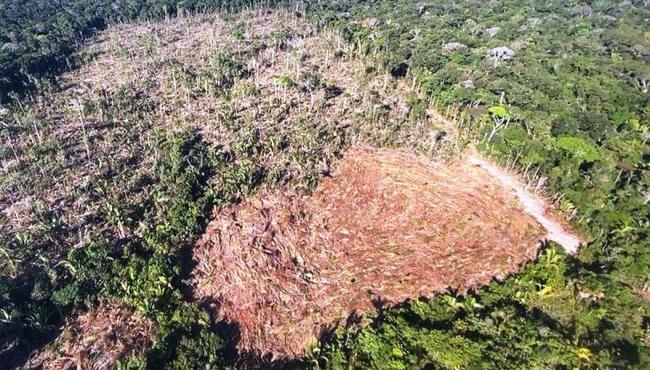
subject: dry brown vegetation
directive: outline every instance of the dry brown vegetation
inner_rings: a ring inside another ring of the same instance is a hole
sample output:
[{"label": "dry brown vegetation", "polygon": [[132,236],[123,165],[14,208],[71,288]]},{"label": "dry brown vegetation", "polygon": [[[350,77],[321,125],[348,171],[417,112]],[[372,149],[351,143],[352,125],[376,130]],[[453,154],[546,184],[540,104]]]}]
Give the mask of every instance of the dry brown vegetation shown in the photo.
[{"label": "dry brown vegetation", "polygon": [[519,200],[486,172],[462,160],[446,165],[400,151],[360,148],[349,151],[339,162],[334,176],[323,181],[311,195],[273,191],[264,191],[240,204],[219,210],[195,250],[196,296],[211,303],[219,319],[237,323],[241,331],[240,349],[286,357],[300,356],[322,331],[331,328],[354,312],[362,312],[373,307],[373,302],[395,303],[444,291],[449,287],[465,292],[470,288],[515,271],[522,262],[534,257],[546,231],[524,212]]},{"label": "dry brown vegetation", "polygon": [[[252,173],[267,173],[268,182],[282,184],[295,188],[308,188],[329,171],[331,165],[353,142],[366,142],[379,146],[406,146],[447,158],[462,145],[455,137],[457,130],[435,113],[432,103],[419,94],[412,79],[396,79],[357,55],[358,51],[335,32],[319,31],[287,9],[270,12],[260,10],[233,16],[210,15],[174,18],[163,22],[146,22],[115,25],[102,33],[80,53],[86,60],[79,69],[63,74],[59,80],[60,89],[44,93],[20,104],[17,112],[1,117],[11,126],[10,134],[4,138],[9,147],[7,162],[3,161],[0,194],[0,232],[26,248],[6,249],[7,256],[0,265],[28,291],[36,270],[50,271],[54,285],[74,272],[63,262],[70,252],[88,245],[107,244],[108,253],[118,253],[123,243],[109,243],[105,240],[133,240],[140,236],[140,221],[156,181],[154,166],[169,154],[160,151],[159,142],[168,132],[195,131],[210,145],[234,157],[233,166]],[[214,176],[215,189],[225,177]]]},{"label": "dry brown vegetation", "polygon": [[[0,215],[4,220],[0,228],[7,235],[29,232],[28,226],[44,222],[44,209],[65,230],[54,243],[56,255],[65,254],[71,245],[79,246],[101,232],[132,236],[126,220],[98,225],[95,217],[112,212],[105,204],[141,203],[149,194],[150,169],[157,159],[154,131],[198,130],[207,141],[228,150],[243,145],[242,137],[251,136],[251,146],[272,145],[260,149],[258,165],[279,176],[281,182],[301,181],[313,163],[304,161],[304,157],[320,161],[324,170],[351,142],[368,142],[381,146],[406,146],[447,159],[464,145],[459,129],[435,112],[433,103],[417,92],[416,80],[394,78],[366,60],[357,58],[357,50],[334,31],[317,32],[309,23],[286,10],[273,11],[258,10],[225,19],[219,15],[180,17],[161,22],[147,22],[116,25],[99,36],[81,52],[88,60],[78,69],[65,74],[59,79],[62,90],[36,97],[32,104],[22,106],[23,114],[15,117],[16,135],[5,138],[13,154],[1,167],[7,184],[0,191]],[[242,38],[233,36],[236,30],[243,30]],[[112,187],[121,188],[120,192],[111,192]],[[424,105],[415,111],[413,104]]]},{"label": "dry brown vegetation", "polygon": [[[545,232],[491,176],[454,157],[467,145],[466,123],[448,120],[434,110],[435,103],[422,95],[412,77],[395,78],[364,58],[336,32],[318,31],[288,10],[258,11],[227,19],[217,15],[174,18],[165,22],[116,25],[85,49],[89,62],[61,78],[62,91],[39,98],[25,109],[19,134],[9,140],[14,157],[2,170],[14,178],[26,179],[17,191],[0,192],[0,208],[7,221],[0,228],[8,234],[22,233],[43,217],[39,210],[48,209],[61,231],[48,253],[53,265],[70,250],[106,234],[124,239],[138,236],[138,224],[131,219],[145,199],[151,198],[152,167],[164,155],[158,151],[156,132],[197,131],[203,140],[233,157],[231,166],[265,174],[267,183],[281,188],[269,187],[235,205],[220,209],[196,248],[196,298],[213,303],[216,317],[240,325],[242,350],[282,357],[300,357],[317,336],[351,314],[372,308],[373,301],[395,303],[453,288],[463,291],[511,272],[534,255]],[[144,350],[150,343],[151,326],[127,310],[109,306],[79,317],[67,331],[78,333],[78,342],[63,334],[54,345],[31,360],[29,364],[109,366],[128,352]],[[358,144],[376,147],[406,147],[439,161],[435,162],[401,151],[369,149]],[[294,189],[307,189],[336,166],[335,176],[324,180],[311,196]],[[118,346],[110,347],[120,330],[132,330]],[[214,176],[214,188],[220,188],[222,177]],[[34,154],[32,147],[47,148]]]},{"label": "dry brown vegetation", "polygon": [[[33,353],[25,367],[64,368],[111,368],[125,358],[145,367],[209,367],[288,358],[330,367],[540,367],[639,366],[647,361],[647,303],[650,291],[643,267],[646,190],[643,161],[647,146],[643,95],[626,87],[641,80],[637,60],[643,47],[633,35],[641,19],[607,2],[578,11],[584,22],[573,22],[574,11],[555,5],[498,7],[446,4],[358,3],[334,4],[305,14],[302,3],[288,9],[262,9],[237,13],[180,15],[153,22],[114,24],[83,47],[81,67],[56,78],[56,88],[44,86],[0,109],[0,233],[0,363],[11,368]],[[541,239],[551,240],[573,253],[584,240],[557,218],[556,207],[573,216],[576,224],[597,239],[575,258],[567,258],[553,245],[511,279],[461,298],[467,290],[504,277],[535,256]],[[43,34],[41,24],[25,29],[35,42],[7,43],[5,56],[46,44],[57,57],[57,38],[80,32],[63,17],[52,25],[65,31]],[[321,335],[344,320],[368,322],[375,307],[404,303],[398,310],[382,311],[371,327],[340,330],[316,350],[304,353]],[[444,101],[470,105],[461,114],[473,116],[471,124],[456,117],[456,108],[439,115],[429,93]],[[494,68],[488,51],[507,48],[516,50],[515,58]],[[497,165],[480,157],[465,157],[470,140],[479,139],[482,152],[501,160]],[[233,323],[242,333],[228,337],[212,330],[219,320]],[[556,204],[529,191],[527,182],[536,192],[548,184]],[[306,20],[311,16],[345,33],[316,28]],[[547,53],[572,46],[579,46],[577,53]],[[242,357],[226,354],[236,340]],[[415,302],[448,289],[459,291]],[[104,300],[86,313],[86,304]],[[629,286],[644,302],[631,298]],[[521,169],[520,182],[511,175]],[[193,293],[185,284],[193,278]],[[187,263],[191,252],[197,265]]]},{"label": "dry brown vegetation", "polygon": [[49,346],[32,356],[22,368],[27,370],[36,368],[57,370],[68,369],[103,369],[116,368],[118,360],[123,360],[130,356],[144,353],[152,344],[154,334],[153,323],[122,304],[115,302],[105,301],[97,307],[84,314],[79,316],[67,325],[57,339]]}]

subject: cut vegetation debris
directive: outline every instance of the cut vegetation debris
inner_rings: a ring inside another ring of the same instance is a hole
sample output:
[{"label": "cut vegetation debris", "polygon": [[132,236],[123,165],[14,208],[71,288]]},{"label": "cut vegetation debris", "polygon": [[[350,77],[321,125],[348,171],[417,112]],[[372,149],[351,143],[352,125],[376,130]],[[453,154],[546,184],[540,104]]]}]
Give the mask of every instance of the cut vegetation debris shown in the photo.
[{"label": "cut vegetation debris", "polygon": [[21,367],[25,369],[50,369],[54,370],[67,369],[102,369],[117,368],[118,361],[122,361],[131,356],[142,354],[151,347],[153,335],[153,323],[122,304],[108,301],[78,317],[65,326],[64,330],[53,343],[30,358],[26,364]]},{"label": "cut vegetation debris", "polygon": [[445,164],[430,161],[402,151],[358,148],[349,151],[340,161],[333,177],[324,180],[311,195],[273,191],[264,191],[240,203],[217,211],[205,234],[195,247],[195,293],[198,299],[211,303],[219,319],[236,323],[241,331],[239,350],[284,357],[301,356],[320,335],[335,327],[339,321],[378,305],[393,304],[420,297],[427,297],[450,288],[464,293],[475,286],[487,283],[494,277],[501,279],[535,256],[548,230],[528,213],[515,192],[483,167],[466,160]]},{"label": "cut vegetation debris", "polygon": [[[648,356],[647,192],[647,96],[639,87],[644,75],[630,61],[643,55],[646,39],[627,37],[642,29],[644,16],[638,3],[621,5],[615,19],[597,9],[598,19],[576,18],[559,2],[536,1],[522,8],[517,1],[488,6],[461,2],[418,5],[408,2],[320,2],[271,10],[267,8],[231,13],[189,15],[184,10],[157,20],[145,17],[112,25],[84,43],[75,36],[58,47],[55,38],[79,33],[73,21],[4,22],[22,27],[35,41],[8,43],[4,50],[14,66],[43,61],[40,45],[52,46],[52,59],[76,51],[76,67],[0,109],[0,194],[0,361],[5,367],[86,368],[215,368],[299,364],[330,368],[647,368]],[[580,242],[543,197],[527,191],[524,182],[540,186],[592,241],[575,256],[566,256],[554,245],[537,255],[541,240],[551,239],[572,253]],[[495,68],[488,52],[503,45],[517,54]],[[463,157],[470,147],[507,166],[507,172],[479,157]],[[153,0],[146,4],[175,13],[167,1]],[[311,352],[306,349],[339,324],[339,328]],[[512,278],[501,280],[537,254]],[[87,313],[87,302],[105,303]],[[472,290],[494,278],[498,280],[476,292]],[[126,8],[103,4],[120,14]],[[521,182],[508,173],[520,172]]]},{"label": "cut vegetation debris", "polygon": [[[115,25],[100,34],[80,51],[81,66],[58,77],[58,87],[46,90],[34,100],[21,102],[1,117],[10,124],[0,128],[8,150],[0,150],[0,248],[0,266],[5,274],[0,282],[0,306],[11,315],[11,330],[0,331],[0,341],[13,345],[7,355],[17,364],[22,362],[25,354],[41,347],[42,333],[55,333],[80,302],[115,293],[151,317],[162,311],[171,315],[166,298],[180,296],[178,287],[164,283],[179,281],[173,268],[180,265],[172,255],[194,242],[211,205],[221,206],[242,198],[262,184],[298,189],[312,189],[347,148],[358,141],[373,145],[406,147],[439,158],[450,158],[467,143],[459,139],[468,125],[450,125],[435,112],[431,98],[418,92],[416,81],[410,78],[393,78],[378,61],[363,60],[361,50],[346,42],[340,32],[316,29],[305,19],[286,9],[269,12],[265,9],[234,15],[209,14]],[[46,307],[47,325],[31,325],[33,307]],[[216,350],[211,341],[198,347],[211,356]],[[121,273],[127,268],[143,272],[135,275]],[[150,256],[151,249],[157,250],[156,259]]]}]

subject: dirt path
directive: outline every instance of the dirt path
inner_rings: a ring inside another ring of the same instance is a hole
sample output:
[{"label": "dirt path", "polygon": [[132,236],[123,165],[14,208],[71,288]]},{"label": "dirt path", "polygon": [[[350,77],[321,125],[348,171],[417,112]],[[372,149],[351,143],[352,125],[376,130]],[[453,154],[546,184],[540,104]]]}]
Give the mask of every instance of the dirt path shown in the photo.
[{"label": "dirt path", "polygon": [[520,201],[525,212],[537,220],[546,230],[548,234],[546,238],[559,244],[565,249],[567,253],[575,253],[583,243],[578,236],[567,231],[561,223],[548,216],[546,204],[536,195],[526,190],[525,186],[519,180],[508,174],[495,165],[490,162],[475,156],[468,157],[469,162],[483,169],[504,186],[513,190],[515,195]]}]

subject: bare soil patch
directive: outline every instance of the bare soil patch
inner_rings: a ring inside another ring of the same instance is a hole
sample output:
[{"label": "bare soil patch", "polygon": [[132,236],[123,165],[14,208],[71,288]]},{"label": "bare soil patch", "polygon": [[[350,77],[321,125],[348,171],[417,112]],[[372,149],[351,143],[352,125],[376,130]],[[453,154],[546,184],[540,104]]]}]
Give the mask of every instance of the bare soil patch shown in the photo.
[{"label": "bare soil patch", "polygon": [[553,216],[553,211],[551,206],[543,201],[537,194],[532,193],[518,180],[489,161],[478,157],[470,157],[468,160],[473,164],[478,166],[489,173],[492,177],[500,182],[507,189],[515,194],[523,206],[526,213],[530,215],[546,229],[547,233],[546,239],[555,242],[564,248],[567,253],[575,253],[581,245],[585,244],[583,238],[568,230],[570,230],[566,222]]},{"label": "bare soil patch", "polygon": [[452,288],[464,292],[473,287],[514,271],[525,261],[533,258],[547,232],[536,220],[525,212],[518,198],[485,170],[464,160],[446,164],[430,161],[402,151],[357,148],[351,150],[341,159],[333,176],[324,180],[311,195],[278,191],[263,191],[240,204],[219,209],[193,252],[197,266],[194,274],[196,298],[212,303],[218,319],[238,324],[241,331],[240,350],[283,357],[301,356],[320,334],[351,314],[371,309],[375,303],[389,304],[434,294]]},{"label": "bare soil patch", "polygon": [[49,346],[32,356],[22,368],[27,369],[103,369],[116,368],[118,360],[124,360],[130,355],[143,353],[152,346],[153,330],[153,323],[122,304],[107,301],[86,313],[79,316],[66,326],[57,339]]}]

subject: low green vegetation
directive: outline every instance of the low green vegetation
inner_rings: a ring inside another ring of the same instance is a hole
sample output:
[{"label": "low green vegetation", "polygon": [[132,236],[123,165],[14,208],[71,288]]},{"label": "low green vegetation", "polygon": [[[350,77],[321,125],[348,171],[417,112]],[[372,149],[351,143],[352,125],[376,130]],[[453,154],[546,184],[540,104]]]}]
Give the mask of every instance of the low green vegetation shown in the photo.
[{"label": "low green vegetation", "polygon": [[314,364],[326,368],[385,368],[400,369],[430,366],[434,368],[578,368],[605,367],[626,368],[643,367],[644,355],[634,343],[647,334],[638,314],[638,299],[631,290],[607,277],[585,269],[578,260],[564,255],[556,248],[548,248],[541,253],[538,261],[526,267],[516,276],[464,297],[449,294],[441,295],[428,302],[417,300],[379,313],[370,326],[360,330],[356,326],[338,329],[327,343],[312,353]]},{"label": "low green vegetation", "polygon": [[[428,301],[417,300],[381,310],[366,327],[352,324],[337,329],[299,365],[316,368],[646,368],[650,366],[649,265],[649,131],[648,58],[650,51],[647,20],[650,14],[645,2],[508,0],[495,2],[409,1],[307,1],[305,15],[322,29],[338,29],[369,66],[376,64],[437,100],[441,109],[455,105],[483,152],[525,173],[535,173],[561,208],[591,240],[576,256],[567,256],[553,244],[543,249],[538,259],[513,276],[463,297],[450,292]],[[124,361],[124,368],[211,368],[241,364],[232,354],[230,333],[193,300],[187,283],[192,266],[190,248],[205,226],[213,209],[239,200],[262,184],[312,189],[323,174],[317,166],[331,163],[356,135],[390,146],[414,127],[379,118],[383,105],[369,115],[361,131],[308,119],[288,128],[279,123],[263,130],[231,111],[225,117],[222,144],[207,139],[190,124],[171,129],[156,126],[153,116],[167,108],[136,86],[125,86],[92,102],[57,94],[57,75],[85,60],[76,53],[84,39],[116,21],[169,17],[184,11],[230,10],[249,3],[225,1],[33,1],[3,1],[0,5],[0,95],[6,104],[0,108],[0,191],[0,360],[12,366],[23,362],[30,352],[47,344],[67,318],[109,296],[124,300],[155,322],[158,335],[151,351]],[[247,76],[244,54],[224,52],[210,57],[212,84],[192,97],[256,97],[255,84],[237,83]],[[274,80],[283,89],[324,89],[317,75],[310,79],[278,74]],[[413,125],[426,108],[420,99],[409,100]],[[278,48],[287,48],[290,31],[271,35]],[[187,85],[206,77],[179,68]],[[236,41],[246,38],[245,27],[236,24],[229,33]],[[70,106],[64,117],[48,114],[47,106]],[[23,207],[29,209],[30,218],[14,219]],[[285,109],[278,100],[268,109]]]}]

